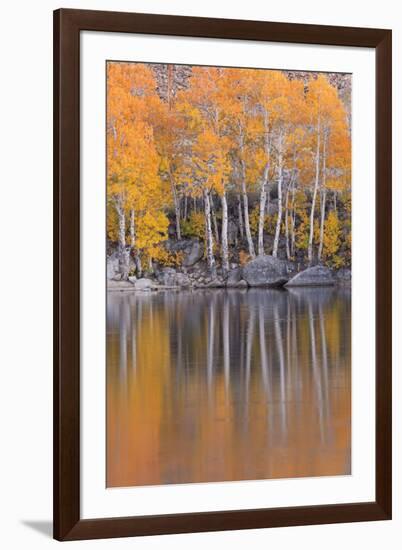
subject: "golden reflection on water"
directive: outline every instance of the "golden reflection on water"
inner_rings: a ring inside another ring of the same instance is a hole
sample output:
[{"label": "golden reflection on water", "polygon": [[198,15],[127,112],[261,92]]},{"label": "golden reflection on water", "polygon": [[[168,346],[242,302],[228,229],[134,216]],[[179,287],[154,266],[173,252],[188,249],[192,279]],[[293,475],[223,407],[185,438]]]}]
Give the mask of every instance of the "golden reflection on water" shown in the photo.
[{"label": "golden reflection on water", "polygon": [[107,309],[107,487],[351,474],[351,307],[349,290],[316,288],[285,291],[260,289],[133,293],[108,293]]}]

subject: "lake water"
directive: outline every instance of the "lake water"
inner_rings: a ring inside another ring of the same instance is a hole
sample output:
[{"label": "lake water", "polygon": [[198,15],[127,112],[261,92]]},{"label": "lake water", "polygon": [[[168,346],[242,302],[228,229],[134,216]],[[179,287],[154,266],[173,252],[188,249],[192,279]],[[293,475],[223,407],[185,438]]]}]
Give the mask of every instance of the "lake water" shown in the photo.
[{"label": "lake water", "polygon": [[107,299],[107,487],[122,486],[339,475],[351,474],[351,297],[349,289],[305,288],[291,291],[258,289],[231,290],[162,291],[149,293],[109,292]]}]

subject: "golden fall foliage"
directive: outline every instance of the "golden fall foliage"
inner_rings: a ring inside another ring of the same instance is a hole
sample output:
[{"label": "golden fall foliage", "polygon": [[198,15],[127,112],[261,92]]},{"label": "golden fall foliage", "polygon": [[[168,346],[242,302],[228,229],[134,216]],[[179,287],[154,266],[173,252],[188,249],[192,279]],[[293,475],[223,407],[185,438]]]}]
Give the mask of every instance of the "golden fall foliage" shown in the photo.
[{"label": "golden fall foliage", "polygon": [[[351,255],[351,132],[347,109],[337,90],[323,74],[314,75],[308,82],[290,77],[284,71],[206,67],[193,67],[185,85],[178,90],[168,86],[167,96],[160,93],[155,73],[155,66],[138,63],[108,62],[107,67],[107,168],[108,238],[118,244],[122,277],[128,277],[130,255],[135,258],[137,270],[141,274],[144,260],[152,270],[152,262],[168,263],[172,261],[163,246],[170,232],[178,238],[196,236],[204,240],[208,265],[212,272],[220,262],[223,269],[228,269],[229,261],[243,250],[251,259],[257,254],[271,254],[309,263],[322,261],[335,268],[349,264]],[[228,243],[228,225],[231,220],[240,232],[233,250]]]}]

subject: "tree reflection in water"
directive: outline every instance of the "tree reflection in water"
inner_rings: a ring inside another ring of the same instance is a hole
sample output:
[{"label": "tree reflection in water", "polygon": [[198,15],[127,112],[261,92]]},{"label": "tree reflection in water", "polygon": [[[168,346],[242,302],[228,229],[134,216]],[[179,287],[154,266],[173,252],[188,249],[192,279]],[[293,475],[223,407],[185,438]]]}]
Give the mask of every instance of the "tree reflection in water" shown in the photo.
[{"label": "tree reflection in water", "polygon": [[351,403],[351,308],[350,291],[345,289],[308,288],[288,291],[258,289],[139,293],[109,293],[107,307],[107,487],[311,476],[343,475],[350,473]]}]

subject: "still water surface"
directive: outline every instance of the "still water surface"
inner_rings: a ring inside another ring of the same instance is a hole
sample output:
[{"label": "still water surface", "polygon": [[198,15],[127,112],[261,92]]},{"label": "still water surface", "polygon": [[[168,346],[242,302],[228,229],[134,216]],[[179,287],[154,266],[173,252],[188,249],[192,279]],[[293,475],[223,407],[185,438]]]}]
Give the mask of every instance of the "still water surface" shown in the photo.
[{"label": "still water surface", "polygon": [[351,455],[351,297],[348,289],[305,289],[286,291],[260,289],[133,293],[108,292],[107,309],[107,487],[350,474]]}]

